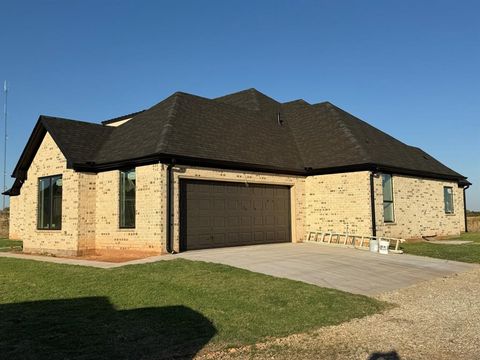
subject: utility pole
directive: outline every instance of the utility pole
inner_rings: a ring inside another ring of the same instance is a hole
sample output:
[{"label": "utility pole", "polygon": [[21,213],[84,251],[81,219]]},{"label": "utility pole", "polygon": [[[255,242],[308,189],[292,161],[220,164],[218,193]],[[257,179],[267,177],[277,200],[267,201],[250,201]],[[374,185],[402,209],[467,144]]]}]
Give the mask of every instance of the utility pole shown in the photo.
[{"label": "utility pole", "polygon": [[[7,109],[8,91],[7,82],[5,79],[4,84],[4,145],[3,172],[3,192],[7,191],[6,186],[6,171],[7,149]],[[4,211],[5,207],[6,196],[2,194],[2,211],[3,209]]]}]

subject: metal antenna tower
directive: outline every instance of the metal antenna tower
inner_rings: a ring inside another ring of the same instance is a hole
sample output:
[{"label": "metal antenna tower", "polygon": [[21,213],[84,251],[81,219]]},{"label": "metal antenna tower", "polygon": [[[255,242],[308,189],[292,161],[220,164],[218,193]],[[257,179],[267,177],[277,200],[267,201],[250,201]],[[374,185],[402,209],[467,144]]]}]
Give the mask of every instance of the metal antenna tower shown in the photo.
[{"label": "metal antenna tower", "polygon": [[[6,186],[6,170],[7,148],[7,109],[8,91],[7,82],[5,79],[4,84],[4,89],[3,87],[4,93],[4,151],[3,156],[4,154],[3,161],[3,192],[7,191]],[[5,204],[6,196],[2,194],[2,210],[6,209],[5,208]]]}]

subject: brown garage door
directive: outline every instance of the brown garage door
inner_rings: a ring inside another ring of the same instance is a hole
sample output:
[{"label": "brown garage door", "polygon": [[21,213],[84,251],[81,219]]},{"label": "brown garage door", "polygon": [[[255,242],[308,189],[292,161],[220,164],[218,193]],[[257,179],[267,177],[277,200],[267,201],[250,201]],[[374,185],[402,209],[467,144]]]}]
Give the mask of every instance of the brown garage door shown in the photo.
[{"label": "brown garage door", "polygon": [[290,188],[286,186],[211,181],[191,180],[181,180],[180,187],[180,199],[181,207],[180,221],[181,251],[189,250],[233,246],[286,242],[290,242]]}]

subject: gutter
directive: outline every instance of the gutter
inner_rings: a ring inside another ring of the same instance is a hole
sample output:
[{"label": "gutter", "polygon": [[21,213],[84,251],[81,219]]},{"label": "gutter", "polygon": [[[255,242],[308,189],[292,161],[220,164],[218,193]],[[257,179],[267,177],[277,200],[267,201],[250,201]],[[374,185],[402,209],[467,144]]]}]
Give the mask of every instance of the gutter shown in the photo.
[{"label": "gutter", "polygon": [[376,173],[372,170],[370,173],[370,195],[371,209],[371,213],[372,225],[371,223],[372,229],[372,236],[376,237],[376,221],[375,206],[375,202],[374,181],[375,176],[376,178]]},{"label": "gutter", "polygon": [[83,163],[74,163],[70,165],[74,170],[90,172],[100,172],[114,170],[123,167],[128,167],[146,165],[160,162],[166,164],[170,163],[171,159],[176,159],[175,164],[193,166],[212,168],[221,168],[235,170],[260,172],[282,174],[298,176],[305,176],[329,174],[362,171],[368,171],[381,172],[434,179],[441,179],[458,182],[460,186],[463,185],[472,185],[463,176],[447,175],[415,170],[411,170],[379,164],[371,163],[367,163],[324,168],[318,169],[307,167],[301,169],[276,167],[277,166],[245,163],[221,160],[216,160],[184,156],[180,156],[173,154],[161,154],[157,153],[139,158],[134,158],[106,163],[97,163],[93,162]]},{"label": "gutter", "polygon": [[172,184],[173,183],[172,178],[172,169],[176,160],[172,159],[170,163],[167,166],[167,176],[166,180],[167,186],[166,195],[167,193],[166,200],[166,249],[167,253],[174,253],[173,247],[172,234]]},{"label": "gutter", "polygon": [[465,185],[467,186],[463,187],[463,194],[464,212],[464,217],[465,225],[464,223],[465,228],[465,232],[468,232],[468,226],[467,215],[466,198],[466,190],[471,186],[469,185]]}]

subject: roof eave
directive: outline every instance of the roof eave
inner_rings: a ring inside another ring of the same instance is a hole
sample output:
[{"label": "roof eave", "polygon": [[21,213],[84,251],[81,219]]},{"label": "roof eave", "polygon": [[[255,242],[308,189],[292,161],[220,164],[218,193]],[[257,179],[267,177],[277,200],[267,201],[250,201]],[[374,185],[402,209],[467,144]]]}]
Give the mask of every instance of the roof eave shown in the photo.
[{"label": "roof eave", "polygon": [[258,164],[242,163],[223,160],[206,159],[172,154],[162,154],[149,155],[141,158],[130,159],[119,161],[99,164],[93,163],[79,163],[73,164],[73,168],[78,171],[101,172],[136,166],[146,165],[156,163],[173,164],[191,166],[237,170],[264,172],[286,174],[305,176],[307,172],[303,169],[284,168],[266,165]]}]

